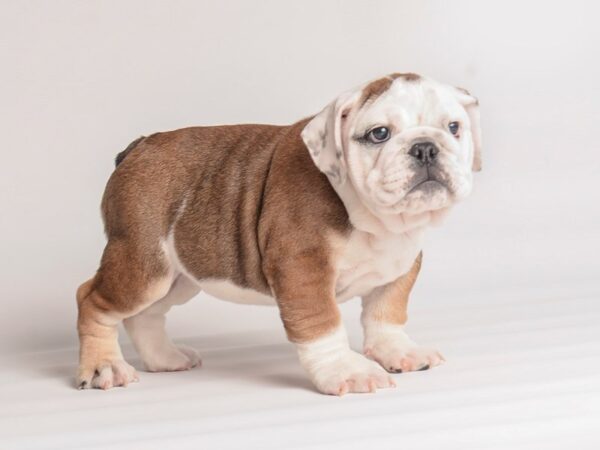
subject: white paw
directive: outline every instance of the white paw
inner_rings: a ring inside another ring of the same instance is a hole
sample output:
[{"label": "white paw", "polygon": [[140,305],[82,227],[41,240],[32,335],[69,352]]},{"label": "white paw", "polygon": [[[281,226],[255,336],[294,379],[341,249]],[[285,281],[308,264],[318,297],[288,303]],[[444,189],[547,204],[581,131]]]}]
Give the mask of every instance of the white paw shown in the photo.
[{"label": "white paw", "polygon": [[192,364],[191,368],[192,367],[200,366],[201,364],[201,359],[198,352],[193,348],[185,345],[179,345],[178,348],[180,351],[186,355]]},{"label": "white paw", "polygon": [[383,388],[396,387],[393,379],[378,365],[358,353],[350,350],[345,350],[333,359],[316,364],[309,369],[309,374],[313,382],[319,391],[323,393],[341,396],[349,392],[356,393],[362,393],[375,392],[377,388]]},{"label": "white paw", "polygon": [[442,364],[445,360],[438,350],[414,345],[408,347],[405,342],[391,340],[385,341],[379,340],[377,343],[369,347],[365,348],[365,355],[370,358],[376,361],[385,369],[390,372],[397,373],[413,371],[426,370]]},{"label": "white paw", "polygon": [[193,348],[186,346],[171,346],[159,352],[155,352],[145,358],[144,359],[144,365],[149,372],[163,372],[188,370],[201,364],[201,360],[197,352]]},{"label": "white paw", "polygon": [[77,381],[77,385],[79,389],[83,389],[96,388],[106,390],[114,387],[121,386],[126,387],[129,383],[139,381],[137,373],[134,368],[125,361],[120,359],[109,361],[105,361],[95,364],[80,366]]}]

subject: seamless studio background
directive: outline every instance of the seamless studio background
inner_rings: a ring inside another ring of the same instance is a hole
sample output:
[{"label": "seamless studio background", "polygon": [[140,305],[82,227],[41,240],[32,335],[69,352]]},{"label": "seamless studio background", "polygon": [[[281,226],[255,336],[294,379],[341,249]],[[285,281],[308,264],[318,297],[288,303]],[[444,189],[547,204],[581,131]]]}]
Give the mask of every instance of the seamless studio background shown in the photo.
[{"label": "seamless studio background", "polygon": [[[597,25],[600,8],[594,2],[452,1],[239,1],[27,1],[5,0],[0,4],[0,131],[0,286],[2,291],[0,358],[64,351],[64,366],[58,373],[65,391],[77,360],[75,288],[95,272],[105,242],[98,206],[116,154],[140,135],[188,126],[253,122],[287,124],[317,112],[341,92],[367,80],[393,72],[417,72],[470,90],[480,99],[484,141],[482,173],[476,175],[474,195],[454,210],[443,226],[430,232],[424,252],[424,266],[410,303],[411,327],[418,338],[420,327],[435,327],[435,345],[444,350],[445,328],[466,319],[446,312],[468,307],[498,311],[494,331],[518,322],[523,328],[544,310],[533,306],[517,318],[503,315],[506,307],[530,299],[596,298],[599,294],[600,206],[600,147],[597,135],[600,118],[600,31]],[[167,325],[173,337],[213,343],[222,338],[238,344],[253,333],[270,333],[285,342],[277,309],[225,304],[201,293],[195,300],[170,312]],[[563,318],[575,314],[598,319],[598,309],[586,302],[560,310]],[[359,302],[355,300],[341,306],[347,323],[358,322]],[[28,378],[1,364],[10,380]],[[358,327],[351,330],[353,342],[361,340]],[[468,317],[471,325],[480,319],[476,312]]]},{"label": "seamless studio background", "polygon": [[[468,297],[484,304],[489,296],[508,296],[516,290],[596,289],[600,266],[596,256],[600,247],[600,151],[596,135],[600,116],[600,64],[597,58],[600,34],[594,24],[596,8],[580,1],[561,6],[531,2],[505,2],[495,5],[479,2],[370,2],[188,1],[29,2],[3,1],[0,22],[2,72],[0,118],[3,140],[0,184],[2,253],[0,277],[4,300],[1,350],[11,352],[75,345],[75,288],[95,272],[104,243],[99,204],[105,183],[113,169],[113,157],[138,135],[194,125],[258,122],[285,124],[315,113],[342,91],[369,79],[395,71],[415,71],[468,89],[481,99],[484,140],[484,171],[477,175],[474,195],[453,211],[445,225],[429,234],[423,268],[412,303],[412,310]],[[170,322],[175,335],[184,336],[280,327],[275,310],[223,304],[202,296],[171,313]]]}]

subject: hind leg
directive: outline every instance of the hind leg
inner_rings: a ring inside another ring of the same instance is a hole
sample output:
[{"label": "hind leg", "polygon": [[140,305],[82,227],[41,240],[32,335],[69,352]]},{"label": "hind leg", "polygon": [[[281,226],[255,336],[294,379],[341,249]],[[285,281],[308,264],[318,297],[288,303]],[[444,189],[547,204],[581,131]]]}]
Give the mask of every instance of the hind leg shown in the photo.
[{"label": "hind leg", "polygon": [[196,351],[190,347],[180,346],[175,346],[166,333],[165,324],[166,320],[165,316],[172,306],[185,303],[197,294],[200,290],[197,284],[184,275],[179,275],[166,296],[134,316],[124,320],[124,325],[130,337],[147,370],[153,372],[187,370],[199,364],[200,359]]},{"label": "hind leg", "polygon": [[119,240],[108,243],[103,256],[101,265],[95,277],[80,286],[77,292],[77,301],[79,310],[77,326],[80,340],[80,358],[77,376],[77,385],[80,389],[91,388],[109,389],[114,386],[125,386],[129,383],[137,380],[137,373],[124,359],[118,341],[118,325],[121,321],[138,313],[166,295],[173,283],[173,274],[164,253],[158,244],[155,248],[136,248],[135,243]]}]

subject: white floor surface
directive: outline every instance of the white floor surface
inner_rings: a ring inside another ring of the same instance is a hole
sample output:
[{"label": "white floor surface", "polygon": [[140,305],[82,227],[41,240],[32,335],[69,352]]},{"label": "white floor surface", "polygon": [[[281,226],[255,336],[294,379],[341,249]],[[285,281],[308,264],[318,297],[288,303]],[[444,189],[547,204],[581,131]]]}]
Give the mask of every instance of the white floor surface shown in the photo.
[{"label": "white floor surface", "polygon": [[[75,348],[3,357],[0,370],[0,449],[78,449],[99,448],[124,449],[280,449],[287,448],[338,449],[600,449],[600,294],[513,295],[507,300],[448,302],[433,309],[419,309],[408,329],[420,343],[437,346],[449,360],[444,366],[429,371],[395,375],[398,388],[339,398],[316,394],[299,365],[294,351],[281,332],[272,331],[185,339],[180,341],[200,349],[204,366],[187,372],[154,374],[141,372],[141,382],[109,391],[77,391],[72,386],[77,354]],[[348,327],[354,347],[360,347],[360,329],[356,326]],[[125,346],[126,357],[139,368],[139,361],[129,346]]]}]

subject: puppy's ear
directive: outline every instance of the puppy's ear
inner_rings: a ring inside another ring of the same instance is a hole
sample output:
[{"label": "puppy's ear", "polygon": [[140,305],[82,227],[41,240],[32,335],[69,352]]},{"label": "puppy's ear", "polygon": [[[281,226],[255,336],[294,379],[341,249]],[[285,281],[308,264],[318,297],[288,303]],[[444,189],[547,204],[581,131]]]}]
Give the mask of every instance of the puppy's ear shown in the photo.
[{"label": "puppy's ear", "polygon": [[472,170],[476,172],[481,171],[482,167],[482,143],[480,119],[479,101],[466,90],[458,87],[456,89],[459,100],[465,109],[468,115],[470,124],[470,128],[473,144],[473,152],[474,150],[473,159]]},{"label": "puppy's ear", "polygon": [[301,136],[315,164],[321,172],[325,173],[332,182],[342,185],[347,178],[347,169],[343,146],[343,132],[346,128],[349,112],[359,96],[355,91],[343,94],[317,114],[303,129]]}]

